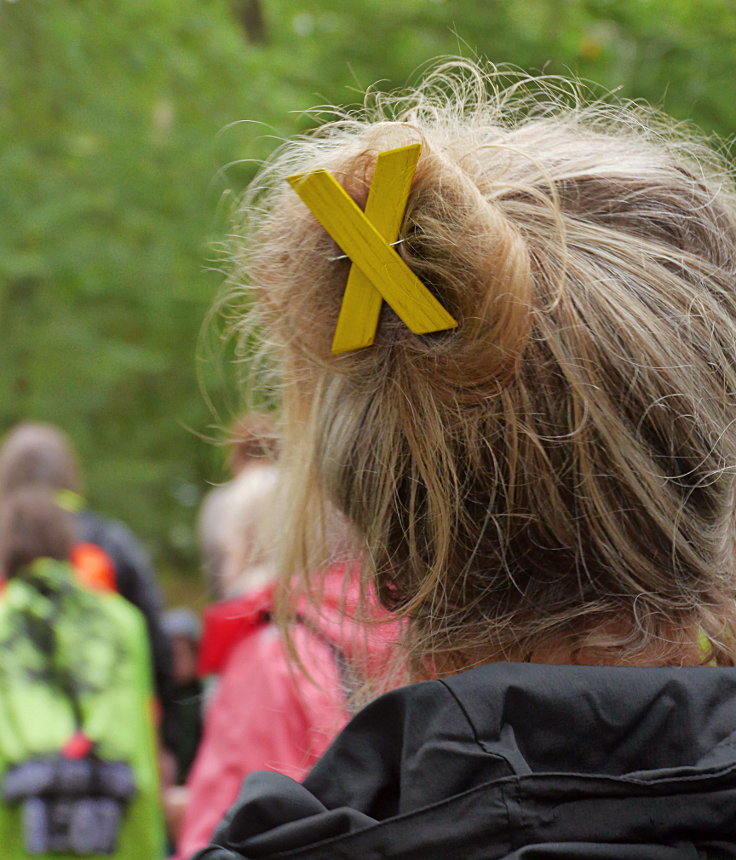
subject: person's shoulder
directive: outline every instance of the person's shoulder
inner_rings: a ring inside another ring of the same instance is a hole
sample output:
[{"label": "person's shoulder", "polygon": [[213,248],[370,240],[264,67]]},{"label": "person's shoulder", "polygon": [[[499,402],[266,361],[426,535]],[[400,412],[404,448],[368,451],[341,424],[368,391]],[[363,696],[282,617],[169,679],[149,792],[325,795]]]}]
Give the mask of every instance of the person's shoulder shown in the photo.
[{"label": "person's shoulder", "polygon": [[[77,514],[77,536],[80,541],[92,543],[102,548],[110,557],[115,565],[118,582],[118,588],[123,595],[131,599],[131,595],[145,583],[150,585],[155,580],[149,557],[141,542],[129,527],[119,520],[102,515],[86,508]],[[133,599],[137,605],[139,600]]]},{"label": "person's shoulder", "polygon": [[138,540],[131,529],[120,520],[103,515],[89,509],[84,509],[76,515],[79,538],[102,545],[109,544],[139,544]]}]

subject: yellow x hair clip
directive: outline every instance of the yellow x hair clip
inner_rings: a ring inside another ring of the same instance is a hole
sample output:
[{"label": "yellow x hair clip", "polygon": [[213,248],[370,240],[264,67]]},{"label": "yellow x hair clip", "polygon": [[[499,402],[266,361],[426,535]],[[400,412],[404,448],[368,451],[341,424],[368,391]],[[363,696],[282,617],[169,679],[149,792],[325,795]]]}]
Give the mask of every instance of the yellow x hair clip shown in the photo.
[{"label": "yellow x hair clip", "polygon": [[368,346],[374,342],[382,301],[386,301],[413,333],[422,334],[454,328],[458,324],[392,248],[398,237],[421,148],[419,143],[379,153],[364,213],[329,172],[322,170],[287,177],[291,186],[352,263],[331,349],[334,355]]}]

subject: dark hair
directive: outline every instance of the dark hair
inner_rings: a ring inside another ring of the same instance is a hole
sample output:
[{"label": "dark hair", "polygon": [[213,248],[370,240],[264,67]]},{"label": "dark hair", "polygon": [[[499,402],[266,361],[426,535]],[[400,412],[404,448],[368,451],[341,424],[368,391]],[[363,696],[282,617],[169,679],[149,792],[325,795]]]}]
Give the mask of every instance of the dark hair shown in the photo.
[{"label": "dark hair", "polygon": [[0,563],[3,574],[8,577],[16,575],[20,569],[43,557],[67,561],[74,542],[74,527],[72,515],[57,505],[51,490],[37,486],[28,486],[13,492],[5,499],[0,512]]}]

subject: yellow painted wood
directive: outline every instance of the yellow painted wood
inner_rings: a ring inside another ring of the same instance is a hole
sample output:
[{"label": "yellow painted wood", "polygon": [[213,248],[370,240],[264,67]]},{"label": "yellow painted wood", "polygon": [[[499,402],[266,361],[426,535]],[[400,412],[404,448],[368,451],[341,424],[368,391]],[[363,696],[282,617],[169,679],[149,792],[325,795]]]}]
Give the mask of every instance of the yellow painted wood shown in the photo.
[{"label": "yellow painted wood", "polygon": [[[374,178],[369,196],[377,199],[370,206],[377,225],[360,209],[330,173],[324,170],[288,177],[289,182],[320,223],[354,264],[353,269],[357,269],[389,304],[411,331],[420,334],[453,328],[458,324],[412,272],[386,240],[386,235],[398,235],[418,152],[414,146],[382,154],[387,156],[381,167],[381,176]],[[337,351],[333,342],[333,352],[357,348],[373,343],[380,304],[358,276],[357,287],[354,279],[349,295],[346,288],[347,312],[344,299],[341,313],[348,316],[340,322],[340,338],[336,330]],[[372,190],[378,178],[377,191]],[[391,183],[397,184],[392,194]],[[401,153],[392,157],[391,152]]]},{"label": "yellow painted wood", "polygon": [[[387,243],[393,243],[398,238],[414,174],[421,150],[421,143],[407,146],[379,153],[364,212],[366,216]],[[332,353],[337,354],[371,345],[375,338],[383,297],[357,265],[353,265],[350,271],[332,345]]]}]

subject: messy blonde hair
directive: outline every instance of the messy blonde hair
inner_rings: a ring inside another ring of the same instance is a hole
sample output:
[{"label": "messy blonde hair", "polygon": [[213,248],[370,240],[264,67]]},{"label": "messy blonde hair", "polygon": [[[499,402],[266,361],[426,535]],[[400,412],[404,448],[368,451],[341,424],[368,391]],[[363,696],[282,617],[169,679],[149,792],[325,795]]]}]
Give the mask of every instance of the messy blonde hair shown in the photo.
[{"label": "messy blonde hair", "polygon": [[[239,213],[231,280],[245,296],[243,329],[249,351],[258,335],[271,373],[259,383],[280,388],[283,401],[283,440],[285,573],[315,570],[322,562],[315,539],[325,500],[343,512],[354,530],[365,577],[384,605],[404,617],[413,667],[446,672],[491,659],[529,659],[542,642],[563,639],[574,648],[600,644],[620,650],[623,660],[672,647],[671,630],[695,626],[707,635],[720,662],[731,663],[734,646],[734,469],[736,459],[736,205],[727,165],[692,133],[642,106],[590,98],[581,85],[460,65],[435,69],[415,91],[392,96],[371,95],[362,109],[338,116],[304,138],[286,143],[256,178]],[[413,335],[384,302],[375,346],[336,356],[329,352],[350,264],[285,181],[289,173],[329,169],[360,206],[364,206],[378,152],[417,141],[423,145],[396,251],[460,324],[454,331]]]}]

